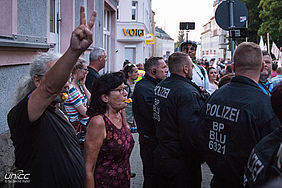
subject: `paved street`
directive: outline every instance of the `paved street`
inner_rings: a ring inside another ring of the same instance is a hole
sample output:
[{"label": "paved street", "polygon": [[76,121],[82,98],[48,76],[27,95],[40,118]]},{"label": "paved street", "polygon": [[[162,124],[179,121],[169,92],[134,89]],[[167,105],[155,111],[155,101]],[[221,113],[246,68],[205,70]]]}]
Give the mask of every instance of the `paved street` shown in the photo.
[{"label": "paved street", "polygon": [[[135,141],[135,145],[132,152],[130,160],[131,164],[131,171],[137,174],[135,178],[131,178],[131,188],[142,188],[143,177],[142,168],[142,164],[139,152],[139,148],[138,135],[139,134],[135,133],[133,135]],[[202,171],[203,175],[202,188],[208,188],[209,186],[210,181],[212,177],[212,175],[207,165],[205,164],[203,165],[202,166]]]}]

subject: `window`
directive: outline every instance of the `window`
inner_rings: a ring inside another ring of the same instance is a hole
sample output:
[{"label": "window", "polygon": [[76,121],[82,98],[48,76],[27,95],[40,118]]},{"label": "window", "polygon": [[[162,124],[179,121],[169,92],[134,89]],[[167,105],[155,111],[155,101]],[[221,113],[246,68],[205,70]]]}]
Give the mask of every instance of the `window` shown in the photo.
[{"label": "window", "polygon": [[56,33],[55,32],[55,15],[56,17],[55,13],[56,15],[55,10],[55,0],[50,0],[50,32]]},{"label": "window", "polygon": [[216,28],[213,32],[213,36],[217,36],[218,34],[217,35],[217,30]]},{"label": "window", "polygon": [[137,20],[137,2],[136,1],[132,1],[132,20]]},{"label": "window", "polygon": [[119,2],[117,5],[117,20],[119,20]]},{"label": "window", "polygon": [[110,67],[111,57],[110,53],[111,45],[111,13],[109,10],[105,10],[104,13],[104,26],[103,47],[106,51],[107,55],[107,62],[105,68],[103,70],[104,72],[102,73],[110,72]]},{"label": "window", "polygon": [[135,59],[136,55],[136,47],[125,47],[125,59],[128,59],[131,63],[135,64],[133,63],[136,63]]}]

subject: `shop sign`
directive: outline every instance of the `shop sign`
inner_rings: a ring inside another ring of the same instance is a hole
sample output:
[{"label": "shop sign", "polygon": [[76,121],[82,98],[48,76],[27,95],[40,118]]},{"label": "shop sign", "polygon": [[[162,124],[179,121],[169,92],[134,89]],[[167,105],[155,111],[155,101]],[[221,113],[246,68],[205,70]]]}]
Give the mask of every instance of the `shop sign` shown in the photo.
[{"label": "shop sign", "polygon": [[130,36],[144,36],[144,29],[123,29],[124,34],[126,37],[129,33]]},{"label": "shop sign", "polygon": [[154,34],[150,33],[149,32],[146,36],[146,44],[155,44],[155,39]]}]

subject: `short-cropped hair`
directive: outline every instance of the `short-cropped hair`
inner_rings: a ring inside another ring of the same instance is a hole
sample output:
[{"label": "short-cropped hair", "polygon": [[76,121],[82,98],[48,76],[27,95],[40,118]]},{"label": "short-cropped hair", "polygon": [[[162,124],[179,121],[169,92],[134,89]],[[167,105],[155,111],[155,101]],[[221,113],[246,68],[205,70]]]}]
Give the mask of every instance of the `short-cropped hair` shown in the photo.
[{"label": "short-cropped hair", "polygon": [[104,56],[105,50],[105,49],[99,47],[95,47],[91,50],[90,55],[90,62],[93,61],[99,60],[98,59],[99,56]]},{"label": "short-cropped hair", "polygon": [[159,66],[160,63],[159,60],[163,60],[163,58],[161,57],[149,57],[151,58],[147,59],[144,65],[144,68],[145,72],[149,72],[152,68],[152,67],[156,67]]},{"label": "short-cropped hair", "polygon": [[282,73],[282,67],[277,68],[277,72],[276,70],[277,74],[281,75]]},{"label": "short-cropped hair", "polygon": [[123,73],[121,72],[115,72],[113,73],[108,73],[101,76],[93,82],[91,94],[91,97],[90,104],[87,110],[87,114],[88,116],[92,116],[105,113],[107,109],[107,105],[106,103],[102,101],[101,96],[104,94],[108,95],[110,91],[116,88],[126,81]]},{"label": "short-cropped hair", "polygon": [[267,56],[266,55],[270,56],[271,55],[267,52],[269,51],[263,50],[262,52],[263,56]]},{"label": "short-cropped hair", "polygon": [[173,54],[169,56],[168,60],[168,64],[169,70],[171,73],[177,73],[182,71],[182,68],[184,64],[186,64],[188,56],[188,54],[181,52],[177,52],[173,53]]},{"label": "short-cropped hair", "polygon": [[235,72],[243,71],[246,72],[250,71],[255,72],[260,71],[262,64],[262,53],[260,48],[259,45],[256,44],[252,42],[242,42],[237,48],[234,53],[234,60]]},{"label": "short-cropped hair", "polygon": [[236,74],[230,73],[225,75],[221,78],[220,78],[218,86],[218,88],[220,88],[224,85],[230,82],[231,82],[232,78],[236,76],[234,75]]}]

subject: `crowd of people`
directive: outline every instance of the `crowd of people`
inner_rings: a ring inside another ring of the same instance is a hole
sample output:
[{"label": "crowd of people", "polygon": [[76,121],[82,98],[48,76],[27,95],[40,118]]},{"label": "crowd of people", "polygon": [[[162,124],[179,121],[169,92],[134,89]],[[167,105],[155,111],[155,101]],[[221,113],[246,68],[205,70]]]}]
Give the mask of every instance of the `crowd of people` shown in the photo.
[{"label": "crowd of people", "polygon": [[[92,43],[93,34],[91,30],[97,17],[94,11],[86,24],[84,6],[80,10],[80,24],[73,32],[68,50],[61,56],[51,52],[43,53],[36,57],[31,65],[29,77],[21,83],[17,91],[16,105],[8,113],[8,122],[15,150],[16,168],[30,175],[28,183],[16,183],[15,187],[60,187],[112,188],[116,187],[129,188],[131,174],[129,158],[135,143],[132,133],[138,132],[144,179],[143,188],[194,188],[201,187],[202,175],[200,165],[206,161],[213,174],[211,188],[242,187],[252,188],[268,184],[281,186],[282,176],[282,98],[281,66],[272,71],[272,60],[269,54],[261,51],[258,45],[251,42],[243,42],[235,49],[233,65],[227,65],[224,72],[220,61],[215,68],[213,62],[204,65],[195,59],[197,44],[191,41],[187,41],[181,44],[181,52],[176,52],[169,56],[167,63],[162,57],[149,57],[144,64],[135,65],[126,60],[121,71],[99,75],[99,71],[104,68],[108,56],[104,49],[94,47],[90,54],[89,66],[80,56]],[[58,104],[63,104],[59,109]]]}]

